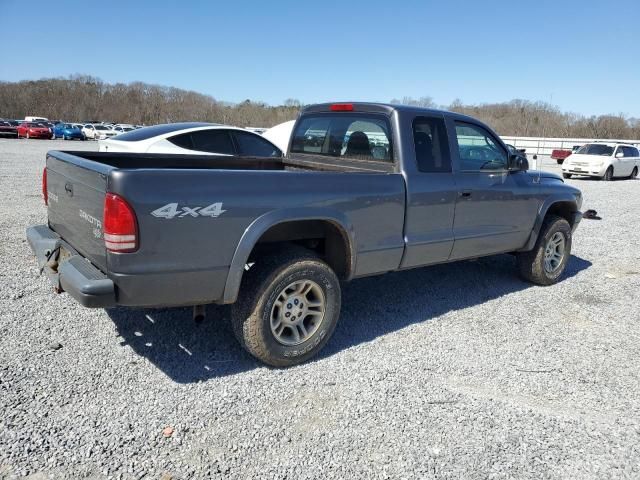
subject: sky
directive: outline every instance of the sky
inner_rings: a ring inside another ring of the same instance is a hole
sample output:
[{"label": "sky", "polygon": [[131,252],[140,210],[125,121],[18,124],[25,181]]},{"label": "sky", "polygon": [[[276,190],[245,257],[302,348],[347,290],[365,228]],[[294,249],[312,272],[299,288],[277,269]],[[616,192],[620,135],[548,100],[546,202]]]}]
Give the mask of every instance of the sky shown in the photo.
[{"label": "sky", "polygon": [[456,0],[442,1],[331,1],[170,1],[158,0],[102,1],[30,1],[0,0],[0,82],[86,74],[114,83],[138,81],[199,91],[223,101],[237,102],[249,99],[277,105],[292,97],[306,104],[327,101],[389,101],[394,98],[430,96],[440,106],[459,98],[465,104],[503,102],[518,98],[552,103],[563,110],[588,115],[611,113],[640,117],[640,0],[578,1],[571,0],[499,1]]}]

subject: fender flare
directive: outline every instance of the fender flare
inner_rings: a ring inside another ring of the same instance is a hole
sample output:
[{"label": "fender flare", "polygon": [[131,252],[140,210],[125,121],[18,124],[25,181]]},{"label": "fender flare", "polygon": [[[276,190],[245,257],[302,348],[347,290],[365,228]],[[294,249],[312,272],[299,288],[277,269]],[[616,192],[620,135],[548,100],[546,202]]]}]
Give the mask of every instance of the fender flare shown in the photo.
[{"label": "fender flare", "polygon": [[349,273],[347,279],[351,278],[356,267],[355,240],[353,226],[346,216],[341,212],[319,208],[306,208],[294,208],[271,211],[259,217],[248,226],[240,239],[233,256],[229,269],[221,303],[228,304],[236,301],[248,258],[256,244],[265,232],[277,224],[295,221],[316,220],[326,221],[335,225],[342,233],[349,249]]},{"label": "fender flare", "polygon": [[535,245],[541,228],[547,213],[554,204],[561,203],[571,203],[574,207],[574,212],[578,212],[578,208],[575,197],[571,194],[567,193],[558,193],[546,198],[540,207],[538,211],[532,231],[527,242],[521,251],[530,251]]}]

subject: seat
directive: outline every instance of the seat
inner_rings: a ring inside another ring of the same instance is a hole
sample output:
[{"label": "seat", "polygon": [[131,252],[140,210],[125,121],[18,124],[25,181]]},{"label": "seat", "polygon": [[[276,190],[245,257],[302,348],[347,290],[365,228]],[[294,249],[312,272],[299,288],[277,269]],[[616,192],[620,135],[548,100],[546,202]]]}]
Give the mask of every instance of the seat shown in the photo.
[{"label": "seat", "polygon": [[344,155],[345,156],[367,156],[372,157],[372,153],[367,135],[361,131],[355,131],[350,135]]},{"label": "seat", "polygon": [[414,137],[416,158],[419,165],[432,166],[434,162],[433,153],[433,144],[430,135],[424,132],[415,132]]}]

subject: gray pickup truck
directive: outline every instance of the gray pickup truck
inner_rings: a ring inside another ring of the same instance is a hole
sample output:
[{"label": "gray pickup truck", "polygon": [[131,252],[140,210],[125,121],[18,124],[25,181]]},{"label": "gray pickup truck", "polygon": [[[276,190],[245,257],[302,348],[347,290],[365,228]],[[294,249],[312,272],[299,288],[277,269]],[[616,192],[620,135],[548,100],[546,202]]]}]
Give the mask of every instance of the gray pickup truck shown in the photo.
[{"label": "gray pickup truck", "polygon": [[503,253],[514,253],[521,276],[535,284],[548,285],[557,282],[570,258],[572,233],[581,219],[582,194],[554,174],[529,171],[525,157],[509,154],[507,147],[492,130],[475,119],[450,112],[372,103],[319,104],[303,109],[294,127],[286,157],[266,158],[50,151],[43,177],[43,192],[48,208],[48,224],[29,227],[26,235],[41,268],[49,276],[57,292],[66,291],[85,307],[139,306],[193,306],[198,313],[206,303],[233,304],[231,317],[238,341],[253,355],[271,366],[288,366],[308,360],[326,344],[336,327],[341,307],[341,281],[398,270]]}]

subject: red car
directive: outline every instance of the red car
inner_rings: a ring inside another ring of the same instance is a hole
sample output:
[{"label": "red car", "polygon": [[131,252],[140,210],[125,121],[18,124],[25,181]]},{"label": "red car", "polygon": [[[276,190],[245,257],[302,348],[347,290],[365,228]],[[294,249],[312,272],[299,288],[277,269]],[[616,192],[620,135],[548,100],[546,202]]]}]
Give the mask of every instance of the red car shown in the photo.
[{"label": "red car", "polygon": [[558,149],[554,149],[551,154],[550,158],[556,160],[558,164],[562,164],[566,158],[572,154],[572,150]]},{"label": "red car", "polygon": [[24,137],[28,139],[31,138],[40,138],[51,139],[52,135],[51,131],[48,127],[43,124],[34,122],[24,122],[18,126],[17,130],[17,134],[18,138]]}]

